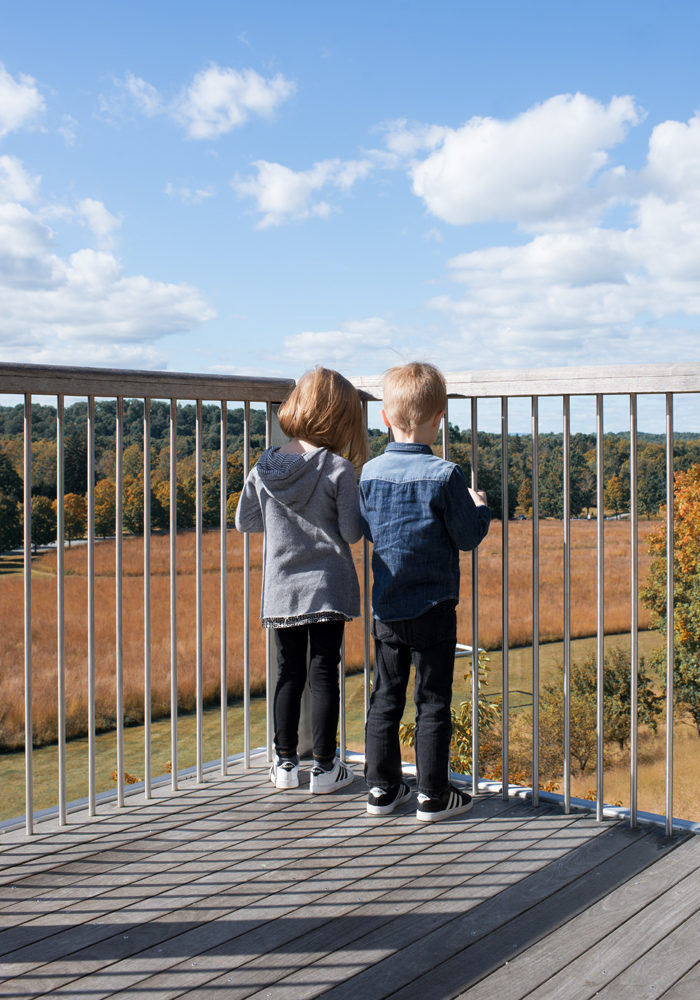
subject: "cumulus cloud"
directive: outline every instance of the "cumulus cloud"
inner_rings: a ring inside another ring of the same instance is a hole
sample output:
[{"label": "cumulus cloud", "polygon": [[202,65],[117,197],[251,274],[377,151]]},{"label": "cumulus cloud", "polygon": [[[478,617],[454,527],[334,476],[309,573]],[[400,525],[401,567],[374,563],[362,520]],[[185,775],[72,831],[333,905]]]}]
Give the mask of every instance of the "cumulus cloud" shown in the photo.
[{"label": "cumulus cloud", "polygon": [[[38,178],[30,178],[19,161],[5,156],[0,161],[0,294],[4,305],[0,315],[0,342],[5,359],[54,362],[76,360],[76,350],[82,363],[139,364],[147,366],[167,363],[156,347],[158,340],[168,334],[186,331],[215,316],[214,310],[192,285],[159,282],[142,275],[127,275],[118,259],[104,247],[121,223],[99,200],[83,198],[74,209],[62,205],[34,209],[21,202],[38,196]],[[65,258],[56,252],[55,234],[44,219],[80,219],[92,230],[101,249],[83,248]]]},{"label": "cumulus cloud", "polygon": [[263,216],[257,228],[266,228],[294,220],[302,220],[313,216],[326,218],[337,209],[327,201],[316,197],[323,189],[334,188],[347,193],[358,180],[366,177],[372,168],[371,160],[347,161],[332,159],[319,162],[306,171],[295,171],[281,164],[260,160],[253,163],[258,175],[245,179],[236,178],[232,183],[233,188],[241,196],[254,198],[258,212]]},{"label": "cumulus cloud", "polygon": [[253,116],[270,117],[278,107],[296,91],[296,84],[280,74],[267,78],[251,69],[236,69],[213,64],[196,74],[188,85],[175,97],[168,100],[149,82],[128,71],[123,80],[115,79],[113,93],[100,96],[100,111],[107,118],[120,119],[133,112],[152,117],[165,114],[183,128],[191,139],[214,139],[244,124]]},{"label": "cumulus cloud", "polygon": [[322,364],[357,373],[367,370],[368,362],[371,370],[408,360],[415,350],[415,334],[410,330],[400,328],[379,317],[370,317],[360,320],[350,320],[340,324],[338,329],[322,331],[304,331],[286,338],[283,345],[283,355],[291,365],[296,365],[302,369]]},{"label": "cumulus cloud", "polygon": [[212,139],[245,123],[251,115],[268,116],[274,112],[280,103],[288,98],[295,90],[295,84],[279,74],[267,79],[251,69],[237,70],[212,64],[209,68],[196,74],[193,80],[176,105],[175,115],[185,127],[189,136],[198,139]]},{"label": "cumulus cloud", "polygon": [[642,114],[631,97],[614,97],[606,106],[584,94],[557,95],[508,121],[476,117],[457,129],[404,125],[388,133],[389,147],[411,156],[426,147],[435,147],[423,160],[413,162],[409,168],[414,191],[433,215],[451,224],[462,225],[496,219],[512,220],[524,226],[537,226],[562,216],[595,211],[599,199],[592,199],[589,184],[609,164],[608,150],[623,140],[630,126],[639,122]]},{"label": "cumulus cloud", "polygon": [[13,131],[32,126],[36,124],[38,118],[45,108],[45,102],[38,89],[36,81],[30,76],[20,73],[16,80],[0,63],[0,138]]},{"label": "cumulus cloud", "polygon": [[565,363],[589,362],[668,361],[670,354],[687,361],[700,357],[700,287],[697,281],[700,261],[700,115],[687,122],[663,122],[651,132],[647,164],[631,182],[628,195],[631,222],[626,228],[573,225],[567,230],[539,232],[523,245],[496,246],[457,255],[448,264],[461,293],[437,296],[430,303],[458,333],[450,342],[453,357],[480,355],[480,366],[550,364],[553,356]]}]

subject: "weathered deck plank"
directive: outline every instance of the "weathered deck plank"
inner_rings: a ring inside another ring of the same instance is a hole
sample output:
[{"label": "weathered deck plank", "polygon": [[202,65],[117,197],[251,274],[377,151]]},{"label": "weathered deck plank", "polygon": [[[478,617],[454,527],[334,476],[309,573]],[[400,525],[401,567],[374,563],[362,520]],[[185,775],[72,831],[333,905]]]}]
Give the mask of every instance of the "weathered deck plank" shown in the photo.
[{"label": "weathered deck plank", "polygon": [[[578,961],[592,978],[588,947],[606,961],[608,943],[619,958],[596,988],[628,990],[656,961],[664,940],[679,957],[666,981],[670,1000],[686,1000],[696,954],[683,958],[697,925],[698,854],[682,849],[662,858],[675,845],[654,831],[629,831],[623,824],[598,824],[588,815],[565,816],[556,809],[482,796],[471,814],[431,826],[417,824],[410,805],[387,817],[368,817],[364,810],[364,785],[359,781],[332,797],[275,791],[266,779],[265,765],[258,763],[249,771],[238,769],[228,778],[213,777],[203,785],[184,784],[180,792],[118,810],[112,806],[96,819],[72,819],[70,828],[42,827],[39,836],[26,841],[16,834],[0,842],[0,997],[112,997],[132,994],[152,1000],[186,996],[299,1000],[313,997],[346,998],[498,996],[504,1000],[525,996],[579,996],[571,991],[540,993],[545,978],[559,990]],[[624,921],[646,933],[649,959],[632,954],[634,939]],[[521,961],[526,989],[513,993],[511,971]]]}]

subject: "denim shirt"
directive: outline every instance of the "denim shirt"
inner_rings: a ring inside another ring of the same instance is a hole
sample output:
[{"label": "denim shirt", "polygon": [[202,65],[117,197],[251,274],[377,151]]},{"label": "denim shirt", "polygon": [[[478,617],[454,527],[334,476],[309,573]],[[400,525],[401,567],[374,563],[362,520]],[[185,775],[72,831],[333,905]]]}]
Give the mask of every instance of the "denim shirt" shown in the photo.
[{"label": "denim shirt", "polygon": [[373,542],[373,577],[372,600],[373,614],[383,622],[417,618],[439,602],[459,599],[459,550],[473,550],[487,534],[491,516],[488,507],[476,505],[469,494],[465,478],[459,467],[434,455],[427,444],[390,442],[384,454],[364,465],[360,481],[360,504],[364,535]]}]

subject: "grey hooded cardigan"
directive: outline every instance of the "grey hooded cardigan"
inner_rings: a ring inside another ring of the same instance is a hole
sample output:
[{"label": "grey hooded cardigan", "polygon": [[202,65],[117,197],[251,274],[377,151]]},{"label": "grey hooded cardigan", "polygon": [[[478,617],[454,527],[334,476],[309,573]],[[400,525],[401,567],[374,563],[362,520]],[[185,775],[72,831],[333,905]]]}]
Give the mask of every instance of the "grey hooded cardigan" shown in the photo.
[{"label": "grey hooded cardigan", "polygon": [[243,532],[264,532],[264,543],[261,617],[263,625],[281,627],[326,619],[349,619],[360,615],[359,584],[349,543],[357,542],[362,535],[357,482],[353,466],[349,461],[321,447],[301,454],[284,454],[276,447],[265,451],[249,474],[240,497],[235,518],[236,529]]}]

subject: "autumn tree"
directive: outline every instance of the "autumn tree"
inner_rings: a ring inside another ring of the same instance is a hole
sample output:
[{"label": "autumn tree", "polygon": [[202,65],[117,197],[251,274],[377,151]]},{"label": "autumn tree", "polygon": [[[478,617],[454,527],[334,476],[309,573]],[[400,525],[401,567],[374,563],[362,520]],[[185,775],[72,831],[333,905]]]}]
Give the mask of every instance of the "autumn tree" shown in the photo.
[{"label": "autumn tree", "polygon": [[[674,478],[674,660],[674,698],[677,705],[691,714],[700,735],[700,464],[694,464],[686,471],[679,471]],[[667,631],[666,554],[666,534],[663,526],[650,536],[649,549],[653,557],[642,599],[652,612],[652,626],[658,628],[665,636]],[[656,660],[661,662],[665,654],[659,653]]]},{"label": "autumn tree", "polygon": [[96,483],[94,494],[95,533],[103,538],[115,535],[116,509],[116,484],[111,478],[103,478]]},{"label": "autumn tree", "polygon": [[79,494],[71,493],[67,493],[64,497],[64,523],[65,535],[69,542],[69,547],[72,540],[85,537],[87,530],[87,506],[85,497]]},{"label": "autumn tree", "polygon": [[623,510],[624,496],[624,489],[621,478],[614,472],[607,481],[604,488],[604,501],[607,508],[615,514],[619,514]]}]

